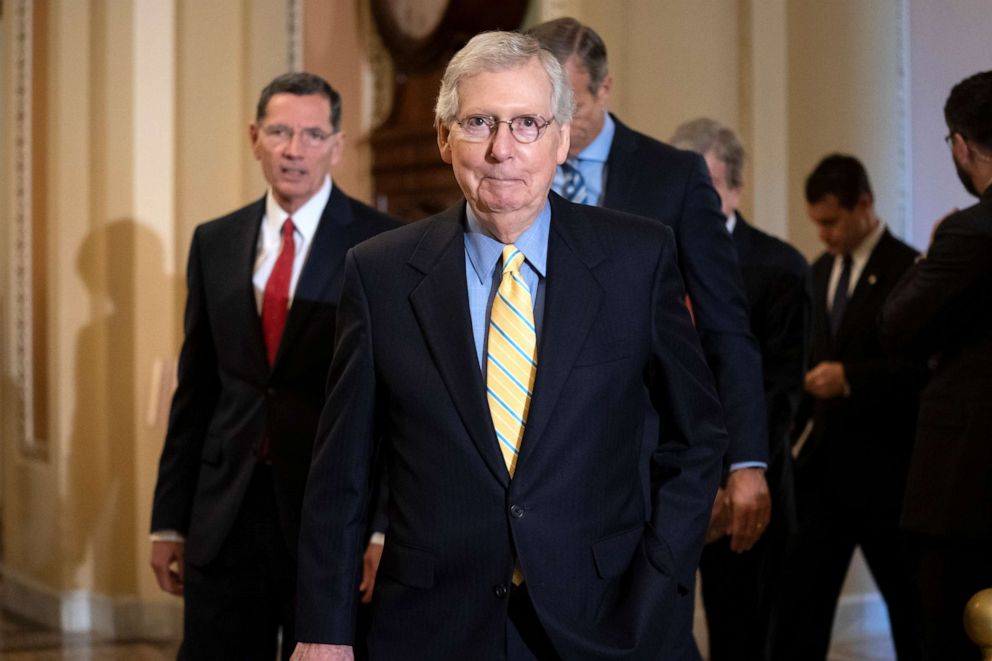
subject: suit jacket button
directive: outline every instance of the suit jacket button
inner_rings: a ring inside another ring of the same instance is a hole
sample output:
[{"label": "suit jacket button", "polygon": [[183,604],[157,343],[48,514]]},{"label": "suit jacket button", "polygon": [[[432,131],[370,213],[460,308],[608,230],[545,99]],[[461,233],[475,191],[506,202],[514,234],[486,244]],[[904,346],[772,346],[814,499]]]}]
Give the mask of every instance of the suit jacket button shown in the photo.
[{"label": "suit jacket button", "polygon": [[524,517],[524,510],[521,506],[517,505],[513,505],[510,509],[511,516],[517,519],[520,519]]},{"label": "suit jacket button", "polygon": [[268,396],[273,397],[276,395],[276,389],[273,387],[269,387],[266,391]]},{"label": "suit jacket button", "polygon": [[497,598],[501,599],[506,597],[509,591],[506,585],[501,584],[494,587],[494,593]]}]

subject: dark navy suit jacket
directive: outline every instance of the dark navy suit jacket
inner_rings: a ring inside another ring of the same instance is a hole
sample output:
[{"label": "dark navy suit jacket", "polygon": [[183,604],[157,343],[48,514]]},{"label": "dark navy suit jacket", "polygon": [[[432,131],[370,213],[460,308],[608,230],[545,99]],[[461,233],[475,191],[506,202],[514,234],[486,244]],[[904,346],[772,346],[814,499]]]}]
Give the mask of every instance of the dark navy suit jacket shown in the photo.
[{"label": "dark navy suit jacket", "polygon": [[151,530],[174,530],[186,536],[186,559],[200,566],[216,557],[234,522],[257,462],[255,451],[265,434],[271,439],[271,459],[280,522],[289,549],[295,555],[304,485],[309,468],[315,431],[323,402],[345,252],[357,243],[399,223],[347,196],[335,186],[324,210],[298,283],[275,363],[269,367],[252,280],[261,220],[265,210],[265,197],[226,216],[200,225],[195,231],[188,260],[185,335],[179,361],[178,378],[154,496]]},{"label": "dark navy suit jacket", "polygon": [[[535,389],[515,475],[511,481],[495,437],[472,335],[465,274],[464,205],[361,244],[348,256],[328,398],[322,417],[305,502],[300,551],[298,638],[303,641],[345,644],[353,641],[353,622],[375,454],[382,452],[389,477],[388,532],[375,590],[369,648],[372,659],[496,659],[504,657],[508,595],[515,563],[521,566],[536,615],[561,657],[569,659],[665,659],[663,641],[677,604],[693,581],[727,440],[718,399],[685,304],[671,230],[654,221],[568,202],[553,194],[543,321]],[[646,410],[655,410],[661,424],[651,458],[651,506],[646,511],[639,474]]]},{"label": "dark navy suit jacket", "polygon": [[606,166],[606,185],[602,206],[658,220],[673,229],[678,249],[678,265],[684,277],[702,347],[716,380],[731,439],[724,466],[739,462],[768,460],[768,441],[765,402],[761,376],[761,359],[756,341],[751,333],[746,300],[733,241],[726,230],[718,195],[712,185],[705,162],[698,154],[677,149],[632,130],[614,117],[616,130]]},{"label": "dark navy suit jacket", "polygon": [[883,308],[882,323],[883,338],[892,349],[909,351],[918,356],[933,356],[934,372],[922,396],[902,522],[909,529],[931,534],[975,537],[992,536],[992,411],[989,394],[992,384],[992,187],[987,188],[980,202],[947,218],[939,225],[926,258],[917,263],[901,280]]}]

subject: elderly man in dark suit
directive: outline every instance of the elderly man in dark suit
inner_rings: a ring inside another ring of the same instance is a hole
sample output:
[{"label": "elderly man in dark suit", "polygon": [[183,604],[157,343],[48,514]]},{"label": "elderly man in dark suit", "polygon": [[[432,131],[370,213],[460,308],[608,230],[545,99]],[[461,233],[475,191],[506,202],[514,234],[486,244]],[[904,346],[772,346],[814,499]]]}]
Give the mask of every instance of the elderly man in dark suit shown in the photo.
[{"label": "elderly man in dark suit", "polygon": [[944,109],[953,161],[965,190],[980,199],[977,204],[948,216],[937,227],[925,259],[917,263],[898,284],[882,310],[882,338],[895,349],[933,357],[934,372],[923,393],[902,519],[903,527],[922,534],[921,581],[925,611],[925,643],[927,659],[979,659],[980,653],[964,634],[961,618],[965,603],[975,592],[992,586],[992,422],[989,392],[992,384],[992,70],[966,78],[953,88]]},{"label": "elderly man in dark suit", "polygon": [[[440,214],[353,248],[347,262],[329,391],[307,489],[301,538],[299,640],[297,659],[349,658],[365,516],[375,456],[383,455],[389,477],[389,529],[375,590],[369,648],[372,659],[671,659],[663,643],[698,563],[726,443],[719,401],[687,309],[671,230],[652,220],[571,203],[549,192],[556,167],[567,156],[573,103],[568,81],[559,63],[530,36],[496,31],[476,36],[448,63],[435,109],[439,147],[467,200]],[[649,407],[660,420],[651,454],[650,507],[643,500],[640,464]]]},{"label": "elderly man in dark suit", "polygon": [[[275,78],[262,92],[250,133],[254,154],[270,187],[263,199],[196,228],[189,256],[185,332],[174,398],[154,496],[151,563],[162,590],[185,597],[184,640],[179,656],[184,659],[262,659],[272,661],[281,628],[284,659],[293,649],[297,540],[302,499],[332,351],[331,343],[345,252],[354,245],[398,223],[347,196],[330,180],[329,169],[340,160],[344,137],[340,130],[341,97],[321,77],[296,72]],[[370,546],[369,561],[376,559],[381,544]]]},{"label": "elderly man in dark suit", "polygon": [[733,237],[748,299],[751,327],[761,349],[767,411],[769,464],[767,475],[772,495],[772,521],[766,533],[748,552],[732,553],[728,536],[729,514],[721,498],[715,504],[709,537],[700,564],[703,598],[708,628],[709,660],[759,661],[766,658],[773,603],[780,589],[780,571],[786,540],[795,527],[792,460],[789,436],[802,394],[812,311],[808,265],[804,257],[791,246],[749,224],[737,209],[743,190],[744,149],[734,132],[710,118],[699,118],[680,125],[671,138],[672,145],[704,155],[714,186],[719,194],[728,232]]},{"label": "elderly man in dark suit", "polygon": [[795,476],[799,529],[787,559],[783,595],[776,621],[775,659],[826,659],[835,609],[855,546],[860,547],[887,606],[897,655],[901,661],[921,658],[918,634],[920,607],[915,581],[915,557],[912,543],[898,526],[920,389],[925,378],[925,362],[886,354],[882,349],[876,323],[881,306],[898,280],[918,257],[916,251],[890,234],[875,212],[871,187],[864,166],[853,156],[834,154],[823,159],[808,177],[805,189],[808,213],[827,250],[812,266],[814,311],[812,368],[805,377],[806,398],[798,426],[801,430],[809,418],[812,425],[798,451]]}]

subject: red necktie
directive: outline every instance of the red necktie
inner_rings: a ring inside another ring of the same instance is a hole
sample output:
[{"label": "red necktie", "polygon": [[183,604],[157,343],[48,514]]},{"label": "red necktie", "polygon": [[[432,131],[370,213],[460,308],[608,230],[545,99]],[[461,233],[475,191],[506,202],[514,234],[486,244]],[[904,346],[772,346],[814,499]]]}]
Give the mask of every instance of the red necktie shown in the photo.
[{"label": "red necktie", "polygon": [[262,327],[270,366],[274,363],[287,319],[289,304],[289,293],[295,255],[295,245],[293,234],[295,228],[291,218],[287,218],[282,227],[282,247],[266,284],[262,306]]}]

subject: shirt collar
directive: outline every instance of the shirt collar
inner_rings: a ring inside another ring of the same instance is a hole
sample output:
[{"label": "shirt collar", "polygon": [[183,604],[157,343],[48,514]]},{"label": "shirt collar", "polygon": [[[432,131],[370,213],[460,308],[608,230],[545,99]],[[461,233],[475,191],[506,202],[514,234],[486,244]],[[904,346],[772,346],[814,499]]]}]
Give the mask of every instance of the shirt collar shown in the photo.
[{"label": "shirt collar", "polygon": [[605,163],[608,159],[610,149],[612,145],[616,127],[614,121],[608,112],[604,112],[604,123],[600,132],[592,142],[578,154],[578,160],[587,161],[593,161]]},{"label": "shirt collar", "polygon": [[[879,221],[877,226],[861,242],[851,253],[852,262],[859,264],[866,263],[885,230],[885,224]],[[842,259],[841,255],[838,259]]]},{"label": "shirt collar", "polygon": [[[470,205],[466,202],[465,246],[468,257],[479,282],[484,285],[491,281],[492,275],[501,256],[504,244],[492,237],[482,226]],[[551,214],[550,203],[546,202],[533,224],[524,231],[513,244],[524,254],[526,261],[541,277],[545,277],[548,241]]]},{"label": "shirt collar", "polygon": [[[321,187],[307,202],[291,215],[295,228],[303,237],[305,245],[309,243],[315,234],[319,223],[332,191],[332,180],[327,174]],[[278,235],[286,218],[291,216],[277,202],[270,187],[266,196],[266,225]]]},{"label": "shirt collar", "polygon": [[725,223],[728,233],[733,234],[737,221],[737,216],[736,211],[726,218]]}]

